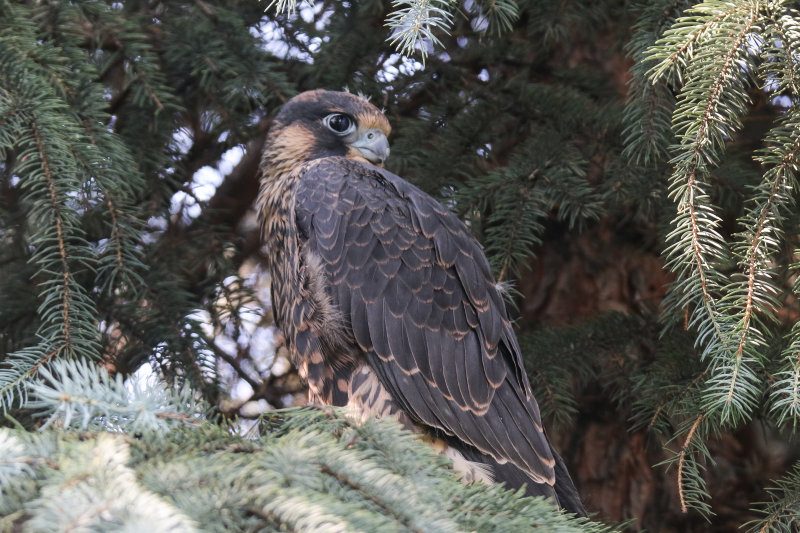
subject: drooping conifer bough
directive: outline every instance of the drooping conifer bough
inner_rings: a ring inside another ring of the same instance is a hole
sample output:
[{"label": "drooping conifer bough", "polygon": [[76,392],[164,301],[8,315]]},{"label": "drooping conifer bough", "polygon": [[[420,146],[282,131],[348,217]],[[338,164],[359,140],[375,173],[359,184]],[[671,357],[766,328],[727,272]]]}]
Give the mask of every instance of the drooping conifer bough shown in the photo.
[{"label": "drooping conifer bough", "polygon": [[542,427],[540,413],[522,365],[520,349],[484,253],[466,226],[439,202],[397,176],[381,168],[389,153],[389,123],[381,112],[362,97],[347,93],[316,90],[296,95],[278,112],[268,136],[262,161],[262,183],[258,202],[272,280],[273,310],[301,376],[308,380],[311,402],[349,407],[361,416],[393,416],[451,458],[466,481],[503,482],[512,489],[526,485],[527,494],[548,496],[567,511],[586,514],[562,459],[551,446]]}]

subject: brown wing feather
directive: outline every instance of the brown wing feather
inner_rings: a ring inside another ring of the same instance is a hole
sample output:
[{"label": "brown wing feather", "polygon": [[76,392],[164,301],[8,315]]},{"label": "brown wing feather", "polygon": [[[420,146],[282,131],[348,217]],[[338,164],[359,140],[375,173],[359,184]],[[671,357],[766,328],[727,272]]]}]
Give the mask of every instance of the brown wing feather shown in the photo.
[{"label": "brown wing feather", "polygon": [[501,462],[509,461],[528,472],[537,483],[554,484],[554,457],[542,429],[539,411],[523,371],[519,348],[481,248],[461,221],[435,200],[393,174],[371,166],[341,158],[329,158],[308,162],[299,176],[295,191],[297,225],[311,250],[323,260],[332,301],[342,311],[346,328],[352,333],[352,340],[365,352],[378,377],[396,401],[413,420],[458,438]]}]

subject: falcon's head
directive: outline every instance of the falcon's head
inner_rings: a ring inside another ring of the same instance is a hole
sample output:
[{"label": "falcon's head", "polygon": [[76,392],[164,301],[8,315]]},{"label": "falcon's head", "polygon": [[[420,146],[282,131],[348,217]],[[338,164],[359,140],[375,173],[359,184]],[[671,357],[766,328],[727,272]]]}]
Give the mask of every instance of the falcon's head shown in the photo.
[{"label": "falcon's head", "polygon": [[298,164],[315,159],[332,156],[343,156],[382,166],[389,154],[388,136],[391,128],[383,113],[361,96],[345,92],[334,92],[319,89],[302,93],[288,101],[275,118],[266,142],[264,158],[264,163],[280,173],[289,170]]}]

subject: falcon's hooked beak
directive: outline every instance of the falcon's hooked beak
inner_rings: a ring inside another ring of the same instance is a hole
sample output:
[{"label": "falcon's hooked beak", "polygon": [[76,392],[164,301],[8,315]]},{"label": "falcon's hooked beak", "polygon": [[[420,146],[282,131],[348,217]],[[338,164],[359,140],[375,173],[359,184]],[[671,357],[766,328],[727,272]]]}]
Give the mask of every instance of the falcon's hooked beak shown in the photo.
[{"label": "falcon's hooked beak", "polygon": [[354,142],[348,144],[354,149],[364,158],[370,162],[381,167],[390,154],[390,148],[388,140],[385,134],[379,128],[374,128],[363,131],[359,131],[359,136]]}]

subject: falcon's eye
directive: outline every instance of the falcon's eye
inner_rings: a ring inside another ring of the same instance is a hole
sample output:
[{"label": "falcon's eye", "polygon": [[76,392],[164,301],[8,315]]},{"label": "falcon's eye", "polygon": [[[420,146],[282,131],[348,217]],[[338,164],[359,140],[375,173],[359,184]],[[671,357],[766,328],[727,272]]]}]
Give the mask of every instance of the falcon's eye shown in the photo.
[{"label": "falcon's eye", "polygon": [[336,113],[326,116],[323,120],[324,124],[331,130],[338,135],[346,135],[355,130],[355,121],[348,115],[340,113]]}]

